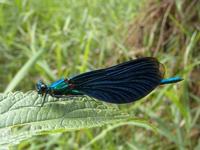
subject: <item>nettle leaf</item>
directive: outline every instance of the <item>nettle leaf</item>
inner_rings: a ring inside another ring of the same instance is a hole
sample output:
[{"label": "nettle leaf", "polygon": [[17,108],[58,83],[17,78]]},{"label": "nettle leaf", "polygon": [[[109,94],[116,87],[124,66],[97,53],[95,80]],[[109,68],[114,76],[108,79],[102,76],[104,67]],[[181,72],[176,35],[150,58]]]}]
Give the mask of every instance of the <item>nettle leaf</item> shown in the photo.
[{"label": "nettle leaf", "polygon": [[116,108],[115,105],[108,105],[104,103],[97,101],[90,97],[85,96],[81,97],[73,97],[63,98],[57,99],[50,96],[47,97],[45,105],[42,108],[41,105],[43,98],[33,91],[30,91],[26,93],[19,92],[4,94],[0,94],[0,145],[16,144],[20,141],[32,137],[30,136],[41,134],[53,132],[61,132],[69,130],[75,130],[83,128],[89,128],[103,125],[126,120],[131,117],[127,114],[123,113]]}]

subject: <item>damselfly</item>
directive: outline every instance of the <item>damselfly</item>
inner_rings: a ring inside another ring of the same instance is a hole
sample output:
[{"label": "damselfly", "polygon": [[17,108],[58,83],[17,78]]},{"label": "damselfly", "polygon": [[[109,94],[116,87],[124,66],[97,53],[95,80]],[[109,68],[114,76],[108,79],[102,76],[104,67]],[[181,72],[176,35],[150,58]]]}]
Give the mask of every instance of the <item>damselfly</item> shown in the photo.
[{"label": "damselfly", "polygon": [[36,85],[38,93],[45,97],[43,103],[44,104],[47,93],[54,97],[72,96],[76,96],[87,95],[91,97],[95,98],[99,100],[111,103],[121,104],[133,102],[142,98],[147,95],[152,91],[158,86],[160,85],[174,83],[178,82],[183,79],[179,77],[173,77],[164,79],[164,71],[163,66],[156,58],[150,57],[146,57],[128,61],[108,68],[96,70],[84,73],[68,79],[67,78],[56,81],[49,85],[47,85],[40,80]]}]

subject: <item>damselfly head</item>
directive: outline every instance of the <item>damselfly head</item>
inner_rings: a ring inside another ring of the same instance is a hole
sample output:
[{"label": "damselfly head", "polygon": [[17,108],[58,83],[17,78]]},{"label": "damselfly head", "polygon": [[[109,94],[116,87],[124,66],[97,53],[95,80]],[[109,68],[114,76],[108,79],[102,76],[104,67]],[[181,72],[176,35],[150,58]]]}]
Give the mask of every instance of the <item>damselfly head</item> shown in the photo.
[{"label": "damselfly head", "polygon": [[36,85],[36,87],[38,94],[42,94],[42,95],[46,93],[47,93],[48,88],[46,84],[44,83],[42,82],[44,81],[39,80]]}]

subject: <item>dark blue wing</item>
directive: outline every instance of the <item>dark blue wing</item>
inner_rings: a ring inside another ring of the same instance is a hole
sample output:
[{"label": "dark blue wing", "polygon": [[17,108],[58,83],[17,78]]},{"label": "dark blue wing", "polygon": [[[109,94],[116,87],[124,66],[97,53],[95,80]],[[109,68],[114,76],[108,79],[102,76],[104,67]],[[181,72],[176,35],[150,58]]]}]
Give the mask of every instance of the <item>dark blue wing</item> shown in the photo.
[{"label": "dark blue wing", "polygon": [[159,85],[163,75],[163,73],[160,68],[160,63],[155,58],[149,57],[144,57],[146,58],[141,58],[123,63],[109,68],[97,70],[81,74],[70,79],[69,82],[75,85],[75,89],[80,91],[85,94],[100,100],[112,103],[116,103],[118,104],[123,103],[127,103],[135,101],[145,96],[150,93],[153,89]]}]

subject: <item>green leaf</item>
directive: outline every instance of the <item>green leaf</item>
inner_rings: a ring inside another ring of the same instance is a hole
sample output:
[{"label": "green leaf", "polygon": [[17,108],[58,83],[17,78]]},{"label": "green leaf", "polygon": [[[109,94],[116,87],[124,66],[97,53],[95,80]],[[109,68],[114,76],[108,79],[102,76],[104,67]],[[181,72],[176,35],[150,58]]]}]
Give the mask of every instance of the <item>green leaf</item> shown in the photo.
[{"label": "green leaf", "polygon": [[19,92],[4,94],[0,94],[0,145],[15,144],[22,140],[29,138],[34,135],[35,135],[53,132],[61,132],[69,130],[77,130],[77,129],[94,127],[126,120],[131,117],[127,114],[123,113],[117,109],[117,108],[95,100],[91,98],[86,96],[80,97],[71,97],[58,99],[50,96],[47,97],[45,105],[42,108],[41,105],[43,98],[33,91],[30,91],[26,93]]}]

